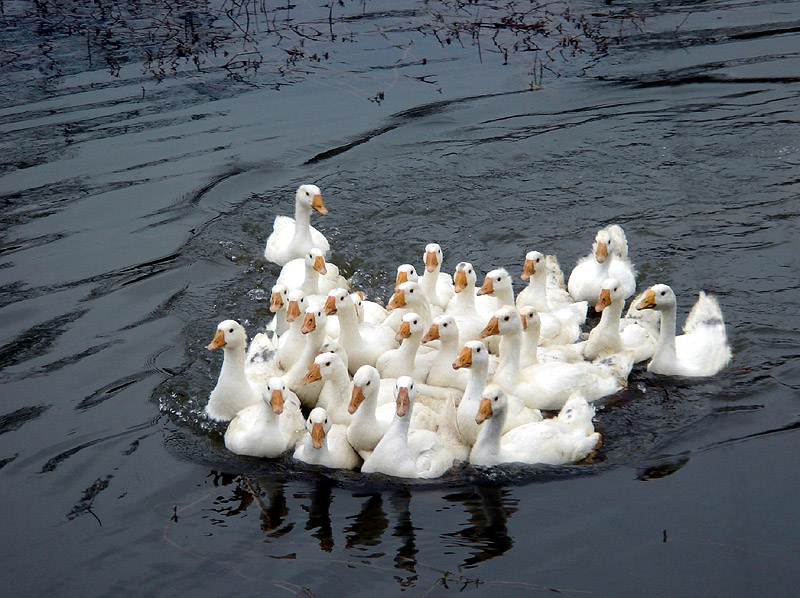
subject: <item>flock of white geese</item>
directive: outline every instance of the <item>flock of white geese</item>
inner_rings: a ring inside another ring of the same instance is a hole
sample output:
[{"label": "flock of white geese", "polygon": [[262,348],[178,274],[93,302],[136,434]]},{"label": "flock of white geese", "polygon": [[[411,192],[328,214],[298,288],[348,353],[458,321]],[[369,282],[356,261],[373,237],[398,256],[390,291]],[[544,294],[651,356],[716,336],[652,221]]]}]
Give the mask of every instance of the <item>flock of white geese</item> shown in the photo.
[{"label": "flock of white geese", "polygon": [[[526,253],[521,276],[529,285],[515,297],[510,273],[501,267],[487,273],[479,288],[477,272],[469,262],[459,262],[453,276],[441,271],[443,252],[435,242],[425,246],[423,275],[408,263],[398,267],[394,292],[385,306],[353,291],[336,266],[325,261],[330,243],[310,223],[311,212],[328,213],[317,185],[301,185],[295,195],[295,218],[277,216],[264,256],[283,267],[270,295],[271,322],[249,343],[244,327],[234,320],[221,321],[207,349],[224,349],[223,365],[204,412],[210,419],[230,422],[224,436],[225,446],[236,454],[272,458],[291,450],[294,458],[310,464],[409,478],[436,478],[458,461],[486,467],[509,462],[558,465],[586,459],[601,443],[601,435],[593,429],[594,402],[625,387],[633,364],[648,359],[648,372],[685,377],[710,376],[724,368],[732,358],[718,301],[702,292],[687,318],[682,335],[676,336],[676,297],[669,285],[657,284],[638,295],[623,317],[625,301],[636,292],[636,272],[628,258],[627,240],[622,229],[614,224],[597,232],[590,254],[580,260],[565,283],[555,257],[534,251]],[[602,314],[599,323],[587,334],[582,332],[589,305]]]}]

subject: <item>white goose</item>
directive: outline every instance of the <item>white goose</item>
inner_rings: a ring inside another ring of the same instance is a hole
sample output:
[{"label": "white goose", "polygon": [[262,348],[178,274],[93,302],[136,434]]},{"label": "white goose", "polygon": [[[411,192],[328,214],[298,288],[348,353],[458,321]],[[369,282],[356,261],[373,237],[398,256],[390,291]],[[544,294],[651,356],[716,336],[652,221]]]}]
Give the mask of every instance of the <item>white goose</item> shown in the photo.
[{"label": "white goose", "polygon": [[[452,365],[453,369],[469,368],[469,375],[466,389],[457,408],[456,417],[456,424],[459,436],[464,443],[471,447],[476,441],[479,429],[475,417],[478,411],[483,391],[487,383],[489,364],[489,353],[485,345],[480,341],[469,341],[463,348]],[[515,427],[529,422],[542,420],[542,413],[537,409],[530,409],[520,400],[514,397],[509,397],[510,409],[510,416],[505,419],[503,430],[507,431]]]},{"label": "white goose", "polygon": [[540,346],[539,342],[541,326],[541,320],[535,308],[531,306],[523,306],[519,311],[523,328],[523,343],[520,358],[520,367],[523,369],[541,362],[558,361],[573,363],[584,361],[583,348],[585,341],[569,344]]},{"label": "white goose", "polygon": [[250,382],[245,374],[245,364],[247,337],[245,330],[239,323],[233,320],[226,320],[218,324],[215,336],[207,347],[210,351],[221,347],[224,353],[222,366],[216,386],[212,391],[208,402],[205,408],[206,415],[211,419],[217,421],[229,421],[242,409],[261,402],[261,395],[258,391]]},{"label": "white goose", "polygon": [[459,348],[463,343],[459,340],[460,334],[455,318],[451,315],[443,314],[436,317],[422,340],[423,345],[439,338],[441,342],[440,347],[432,361],[426,381],[427,385],[456,388],[462,390],[466,388],[468,376],[466,372],[453,369],[453,363],[459,352]]},{"label": "white goose", "polygon": [[348,369],[352,374],[364,365],[374,365],[380,355],[397,346],[395,339],[395,331],[385,325],[366,322],[359,324],[356,312],[356,307],[346,290],[337,288],[329,293],[325,303],[325,314],[330,315],[337,314],[339,321],[339,335],[338,340],[348,356]]},{"label": "white goose", "polygon": [[445,473],[452,465],[454,458],[434,432],[419,430],[409,436],[409,428],[414,407],[414,402],[417,392],[413,379],[406,376],[397,379],[395,392],[396,402],[395,416],[389,428],[361,467],[362,473],[381,473],[392,476],[407,478],[436,478]]},{"label": "white goose", "polygon": [[503,463],[518,463],[559,465],[576,462],[586,458],[601,444],[602,436],[594,430],[591,420],[595,409],[579,396],[574,396],[568,400],[556,418],[530,423],[514,428],[506,434],[502,434],[503,422],[506,416],[507,402],[504,392],[496,384],[486,387],[475,421],[481,425],[481,430],[468,458],[471,464],[481,466],[491,466]]},{"label": "white goose", "polygon": [[408,374],[419,380],[425,380],[431,367],[435,353],[426,347],[424,352],[419,351],[421,342],[425,329],[422,318],[414,312],[409,312],[404,317],[395,338],[397,342],[401,343],[399,348],[387,351],[378,358],[375,365],[382,378],[397,378]]},{"label": "white goose", "polygon": [[486,322],[500,306],[497,299],[488,295],[476,296],[476,287],[477,275],[471,264],[467,262],[460,262],[456,267],[454,278],[454,295],[444,312],[455,317],[459,330],[462,344],[470,340],[477,340],[480,333]]},{"label": "white goose", "polygon": [[380,304],[366,299],[364,293],[360,291],[356,291],[350,294],[356,309],[356,313],[359,324],[366,322],[374,324],[379,324],[383,322],[388,315],[387,310]]},{"label": "white goose", "polygon": [[715,298],[701,291],[698,299],[686,319],[683,335],[676,336],[676,299],[673,290],[667,285],[659,284],[650,288],[636,307],[640,310],[651,308],[661,312],[661,326],[657,345],[652,360],[648,363],[647,370],[654,373],[672,376],[698,377],[714,375],[729,364],[731,357],[721,310]]},{"label": "white goose", "polygon": [[333,424],[349,425],[352,419],[352,415],[348,411],[352,385],[350,379],[347,368],[340,358],[334,352],[324,352],[319,354],[309,366],[308,372],[300,383],[304,385],[321,380],[323,384],[316,405],[325,409],[329,418]]},{"label": "white goose", "polygon": [[578,338],[581,331],[580,327],[586,320],[588,305],[586,301],[573,302],[564,289],[547,287],[546,257],[538,251],[527,252],[521,279],[529,279],[529,285],[517,296],[516,305],[518,309],[528,306],[535,307],[541,320],[540,343],[547,345],[555,344],[560,345],[574,343]]},{"label": "white goose", "polygon": [[410,312],[418,313],[426,330],[432,323],[433,317],[442,313],[441,309],[432,306],[418,282],[409,281],[401,284],[392,296],[387,306],[389,313],[383,324],[397,331],[405,315]]},{"label": "white goose", "polygon": [[282,378],[286,386],[296,393],[304,408],[311,409],[315,406],[322,387],[321,380],[303,385],[301,380],[306,376],[308,364],[312,363],[326,339],[325,325],[326,321],[326,316],[322,307],[310,307],[306,310],[301,331],[306,336],[306,342],[302,352],[299,357]]},{"label": "white goose", "polygon": [[624,291],[618,281],[613,278],[608,278],[603,284],[595,311],[602,314],[601,319],[597,326],[592,329],[584,346],[584,356],[590,360],[606,357],[625,350],[633,352],[634,362],[638,362],[651,358],[655,352],[657,340],[657,335],[653,334],[647,327],[640,325],[638,320],[628,318],[620,319],[625,300],[623,296]]},{"label": "white goose", "polygon": [[312,409],[306,422],[306,428],[307,432],[297,444],[293,457],[306,463],[334,469],[356,469],[362,460],[347,440],[345,426],[333,425],[324,408],[317,407]]},{"label": "white goose", "polygon": [[350,288],[349,282],[341,275],[338,266],[325,261],[323,251],[315,247],[308,250],[302,257],[294,259],[284,265],[277,279],[277,283],[285,285],[288,289],[302,289],[307,296],[318,295],[325,295],[331,290],[337,288]]},{"label": "white goose", "polygon": [[581,259],[575,267],[569,277],[568,288],[570,295],[577,301],[587,301],[593,305],[598,301],[602,283],[607,279],[612,277],[618,280],[624,291],[624,299],[635,293],[636,285],[636,272],[627,257],[627,243],[621,228],[615,224],[599,231],[596,235],[591,254]]},{"label": "white goose", "polygon": [[566,289],[563,279],[563,274],[554,255],[544,255],[537,251],[529,251],[525,257],[521,279],[529,281],[529,285],[517,295],[517,306],[532,305],[540,312],[549,312],[574,302]]},{"label": "white goose", "polygon": [[282,370],[287,371],[297,362],[305,346],[306,339],[302,332],[303,322],[302,316],[309,307],[304,293],[300,290],[289,291],[286,313],[286,318],[288,325],[288,330],[278,338],[276,357],[278,365]]},{"label": "white goose", "polygon": [[273,458],[294,447],[305,425],[298,398],[295,394],[286,389],[281,379],[273,376],[268,382],[262,394],[262,401],[239,411],[229,424],[224,436],[224,442],[227,449],[239,455]]},{"label": "white goose", "polygon": [[414,266],[406,263],[398,266],[394,288],[394,291],[397,291],[400,285],[405,282],[419,282],[419,277]]},{"label": "white goose", "polygon": [[295,219],[284,216],[276,216],[273,226],[273,230],[267,241],[264,256],[268,260],[282,266],[292,259],[301,257],[313,247],[317,247],[325,253],[329,252],[330,248],[327,239],[318,231],[310,226],[310,216],[312,208],[323,215],[329,213],[323,202],[321,193],[318,187],[314,185],[301,185],[296,192],[295,201]]},{"label": "white goose", "polygon": [[553,362],[542,363],[520,370],[520,358],[522,339],[522,321],[515,309],[508,307],[500,309],[490,320],[481,336],[501,335],[502,339],[500,351],[500,363],[493,379],[504,391],[521,399],[531,408],[547,410],[560,409],[573,392],[579,391],[589,400],[593,401],[613,393],[624,387],[633,362],[630,353],[622,353],[596,364]]},{"label": "white goose", "polygon": [[443,254],[440,246],[435,243],[431,243],[426,246],[424,259],[425,263],[425,270],[422,277],[419,282],[430,303],[444,310],[447,306],[454,294],[453,281],[449,274],[441,272],[441,267],[443,260]]}]

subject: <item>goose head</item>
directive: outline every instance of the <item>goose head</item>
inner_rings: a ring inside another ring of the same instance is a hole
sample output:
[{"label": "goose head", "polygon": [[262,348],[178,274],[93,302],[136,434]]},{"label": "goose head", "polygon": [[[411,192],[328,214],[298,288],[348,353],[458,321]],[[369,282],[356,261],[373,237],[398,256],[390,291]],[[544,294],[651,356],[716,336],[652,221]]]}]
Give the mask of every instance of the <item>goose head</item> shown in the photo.
[{"label": "goose head", "polygon": [[363,309],[363,302],[365,299],[365,294],[361,291],[355,291],[349,295],[355,307],[355,312],[359,323],[363,322],[363,318],[364,314]]},{"label": "goose head", "polygon": [[519,310],[521,322],[523,329],[528,334],[536,333],[538,335],[541,329],[541,319],[536,309],[531,306],[525,306]]},{"label": "goose head", "polygon": [[322,448],[326,436],[330,431],[332,425],[324,408],[317,407],[312,409],[306,421],[306,426],[311,438],[313,448],[318,450]]},{"label": "goose head", "polygon": [[287,322],[293,322],[304,313],[308,307],[308,302],[303,291],[298,289],[289,292],[287,296],[287,313],[286,318]]},{"label": "goose head", "polygon": [[410,338],[417,339],[424,331],[424,325],[420,316],[414,312],[409,312],[403,316],[402,322],[394,339],[399,343],[401,343],[406,339]]},{"label": "goose head", "polygon": [[476,423],[480,425],[486,420],[504,411],[507,404],[506,396],[498,386],[493,384],[488,384],[484,389],[478,411],[475,417]]},{"label": "goose head", "polygon": [[317,355],[313,362],[308,366],[308,372],[301,381],[301,385],[306,385],[324,378],[330,375],[334,368],[343,365],[338,356],[332,352],[326,352]]},{"label": "goose head", "polygon": [[284,409],[284,398],[283,394],[285,390],[285,386],[283,380],[279,377],[271,377],[268,381],[262,393],[262,400],[270,406],[276,415],[280,415]]},{"label": "goose head", "polygon": [[348,360],[346,352],[339,342],[335,340],[327,340],[321,347],[318,353],[318,355],[329,352],[335,354],[341,361],[346,368],[348,365]]},{"label": "goose head", "polygon": [[602,284],[598,301],[595,307],[596,312],[601,312],[615,301],[624,300],[624,290],[619,282],[616,278],[607,278]]},{"label": "goose head", "polygon": [[218,348],[231,349],[245,348],[247,341],[247,335],[243,326],[234,320],[226,320],[218,324],[215,335],[207,347],[208,350],[213,350]]},{"label": "goose head", "polygon": [[484,363],[488,364],[489,357],[489,353],[485,345],[480,341],[469,341],[464,346],[456,359],[452,365],[453,369],[468,368],[477,363]]},{"label": "goose head", "polygon": [[491,271],[487,274],[481,287],[477,293],[477,295],[493,295],[500,291],[507,289],[511,289],[512,286],[510,277],[507,271],[503,268],[499,268]]},{"label": "goose head", "polygon": [[396,402],[396,415],[401,418],[408,416],[410,420],[414,402],[417,392],[413,379],[409,376],[402,376],[396,379],[394,394]]},{"label": "goose head", "polygon": [[409,264],[401,264],[397,269],[397,274],[395,284],[395,291],[405,282],[417,282],[419,277],[413,265]]},{"label": "goose head", "polygon": [[440,246],[436,243],[431,243],[426,246],[425,251],[424,260],[426,268],[426,271],[431,273],[440,269],[443,259],[443,254]]},{"label": "goose head", "polygon": [[531,251],[526,254],[521,279],[526,281],[537,274],[545,274],[545,259],[544,255],[537,251]]},{"label": "goose head", "polygon": [[328,315],[337,314],[338,310],[348,308],[355,310],[353,302],[349,297],[349,292],[345,289],[341,288],[337,288],[329,291],[324,307],[325,314]]},{"label": "goose head", "polygon": [[308,307],[306,310],[301,331],[304,334],[308,334],[316,330],[320,330],[324,331],[327,317],[322,307]]},{"label": "goose head", "polygon": [[401,284],[392,296],[387,306],[387,310],[391,310],[403,307],[413,307],[421,304],[425,301],[424,292],[421,287],[417,282],[409,281]]},{"label": "goose head", "polygon": [[468,262],[460,262],[456,267],[454,278],[454,290],[457,294],[467,287],[471,288],[475,286],[477,279],[476,273],[472,265]]},{"label": "goose head", "polygon": [[271,290],[270,308],[269,309],[271,313],[276,313],[287,305],[289,292],[287,287],[283,283],[278,283],[273,286]]},{"label": "goose head", "polygon": [[317,247],[313,247],[304,255],[304,259],[307,270],[310,269],[315,271],[324,276],[327,274],[327,268],[322,250]]},{"label": "goose head", "polygon": [[370,365],[364,365],[357,370],[353,378],[353,387],[348,411],[351,415],[355,413],[363,401],[368,397],[372,397],[378,392],[380,384],[380,377],[376,368]]},{"label": "goose head", "polygon": [[480,333],[480,338],[484,338],[494,335],[507,335],[522,331],[523,327],[522,319],[514,308],[509,307],[505,307],[496,311],[494,316],[490,319],[486,326]]},{"label": "goose head", "polygon": [[304,184],[297,189],[296,196],[296,203],[301,205],[309,209],[315,210],[321,214],[325,215],[329,212],[323,202],[321,191],[316,185],[310,184]]},{"label": "goose head", "polygon": [[676,308],[676,298],[672,289],[668,285],[658,284],[649,288],[645,293],[643,297],[635,307],[639,310],[648,309],[648,308],[662,311]]},{"label": "goose head", "polygon": [[445,341],[453,339],[457,342],[459,333],[455,319],[451,315],[443,314],[434,319],[434,321],[422,339],[423,344],[437,339],[441,339]]},{"label": "goose head", "polygon": [[613,255],[616,250],[615,244],[611,234],[607,229],[601,229],[596,235],[592,248],[595,258],[598,263],[603,263],[611,255]]}]

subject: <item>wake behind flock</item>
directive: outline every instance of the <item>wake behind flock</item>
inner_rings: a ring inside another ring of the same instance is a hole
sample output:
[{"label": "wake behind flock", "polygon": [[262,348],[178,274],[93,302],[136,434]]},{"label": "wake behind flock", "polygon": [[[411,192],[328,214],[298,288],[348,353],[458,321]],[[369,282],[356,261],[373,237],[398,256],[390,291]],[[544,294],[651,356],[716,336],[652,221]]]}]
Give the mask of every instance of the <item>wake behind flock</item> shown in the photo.
[{"label": "wake behind flock", "polygon": [[[612,225],[598,231],[590,252],[573,268],[567,283],[555,257],[528,250],[520,276],[529,284],[515,299],[510,272],[501,267],[488,272],[478,288],[478,274],[469,262],[459,262],[453,276],[440,271],[444,253],[436,242],[425,246],[422,276],[411,263],[398,266],[394,292],[385,304],[367,300],[326,259],[330,246],[325,236],[309,224],[312,212],[328,213],[318,187],[302,184],[295,195],[295,219],[277,215],[263,255],[283,267],[271,293],[272,320],[249,343],[244,328],[234,320],[221,321],[209,349],[223,348],[224,358],[218,381],[204,410],[209,419],[229,423],[224,438],[227,449],[237,454],[273,458],[286,453],[307,464],[408,478],[437,478],[459,461],[485,467],[508,463],[561,465],[587,459],[603,441],[593,424],[594,404],[624,389],[634,363],[648,361],[647,370],[656,374],[686,377],[712,376],[726,366],[731,358],[722,314],[716,300],[702,292],[685,321],[684,334],[676,336],[676,298],[670,286],[656,283],[634,299],[624,317],[625,300],[636,293],[636,272],[628,256],[627,240],[621,227]],[[586,334],[589,306],[601,313],[600,322]]]}]

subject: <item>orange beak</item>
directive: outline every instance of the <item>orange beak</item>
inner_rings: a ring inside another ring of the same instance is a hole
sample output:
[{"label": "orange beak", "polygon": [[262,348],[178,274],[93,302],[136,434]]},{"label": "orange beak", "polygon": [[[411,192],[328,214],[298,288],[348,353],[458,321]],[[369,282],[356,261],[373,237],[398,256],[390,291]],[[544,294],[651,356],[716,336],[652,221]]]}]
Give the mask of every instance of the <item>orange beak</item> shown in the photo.
[{"label": "orange beak", "polygon": [[478,411],[475,417],[476,424],[482,424],[485,420],[489,418],[493,415],[493,411],[491,405],[491,400],[486,398],[482,398]]},{"label": "orange beak", "polygon": [[528,326],[527,319],[524,314],[520,314],[521,321],[523,330],[526,330]]},{"label": "orange beak", "polygon": [[462,270],[455,272],[454,281],[454,289],[456,293],[461,292],[467,285],[467,278],[466,273]]},{"label": "orange beak", "polygon": [[410,337],[411,333],[410,324],[409,322],[404,321],[401,325],[395,337],[395,339],[398,343],[402,343],[403,340]]},{"label": "orange beak", "polygon": [[304,322],[301,331],[304,334],[314,331],[316,328],[316,319],[312,313],[307,313],[304,319]]},{"label": "orange beak", "polygon": [[398,394],[396,400],[397,407],[396,408],[396,413],[398,417],[404,417],[410,405],[410,399],[408,393],[408,389],[405,387],[399,387]]},{"label": "orange beak", "polygon": [[437,256],[435,252],[426,252],[425,263],[427,272],[433,272],[438,264]]},{"label": "orange beak", "polygon": [[471,367],[472,363],[472,351],[470,347],[464,346],[456,359],[452,365],[453,369],[459,369],[463,367]]},{"label": "orange beak", "polygon": [[336,302],[336,298],[332,296],[328,296],[324,305],[324,310],[327,315],[337,314]]},{"label": "orange beak", "polygon": [[493,316],[489,321],[486,326],[479,335],[479,338],[486,338],[486,337],[499,334],[499,322],[496,316]]},{"label": "orange beak", "polygon": [[290,301],[288,305],[286,318],[287,322],[295,322],[296,318],[300,316],[300,312],[299,305],[297,301]]},{"label": "orange beak", "polygon": [[395,286],[395,291],[398,291],[397,290],[401,284],[408,281],[408,274],[404,271],[399,271],[397,274]]},{"label": "orange beak", "polygon": [[311,436],[313,448],[318,450],[322,448],[323,443],[325,435],[323,424],[319,423],[315,423],[312,427]]},{"label": "orange beak", "polygon": [[608,256],[607,244],[598,242],[597,246],[596,255],[596,261],[599,263],[603,263]]},{"label": "orange beak", "polygon": [[650,308],[655,308],[656,306],[655,292],[651,289],[646,292],[646,293],[642,300],[637,304],[636,308],[639,310]]},{"label": "orange beak", "polygon": [[283,394],[281,390],[273,390],[271,394],[271,405],[274,413],[279,415],[283,412],[284,408],[284,403]]},{"label": "orange beak", "polygon": [[326,207],[323,202],[321,194],[318,194],[313,196],[311,207],[323,215],[327,215],[328,211]]},{"label": "orange beak", "polygon": [[316,256],[314,263],[314,268],[319,274],[323,275],[327,275],[327,270],[323,256]]},{"label": "orange beak", "polygon": [[283,300],[280,292],[273,292],[271,295],[270,305],[269,309],[271,313],[275,313],[280,310],[283,305]]},{"label": "orange beak", "polygon": [[362,387],[358,386],[354,386],[352,392],[351,396],[351,400],[349,404],[348,411],[351,415],[355,414],[357,410],[360,405],[365,399]]},{"label": "orange beak", "polygon": [[535,264],[533,260],[528,260],[526,259],[524,263],[523,270],[521,276],[521,280],[527,280],[535,274]]},{"label": "orange beak", "polygon": [[426,333],[422,340],[423,344],[433,340],[439,339],[440,337],[438,324],[433,323],[429,329]]},{"label": "orange beak", "polygon": [[406,304],[404,296],[404,291],[400,290],[393,294],[387,307],[387,310],[390,311],[397,308],[404,307]]},{"label": "orange beak", "polygon": [[601,312],[607,307],[611,304],[610,289],[602,289],[600,293],[598,301],[595,307],[595,311]]},{"label": "orange beak", "polygon": [[477,295],[484,295],[488,294],[491,295],[494,293],[493,282],[491,278],[487,276],[484,281],[484,282],[477,293]]},{"label": "orange beak", "polygon": [[304,386],[309,384],[322,379],[320,371],[320,366],[316,363],[312,363],[309,367],[309,371],[302,379],[300,383]]},{"label": "orange beak", "polygon": [[224,334],[223,330],[217,330],[211,342],[207,347],[208,350],[213,350],[222,347],[226,345]]}]

